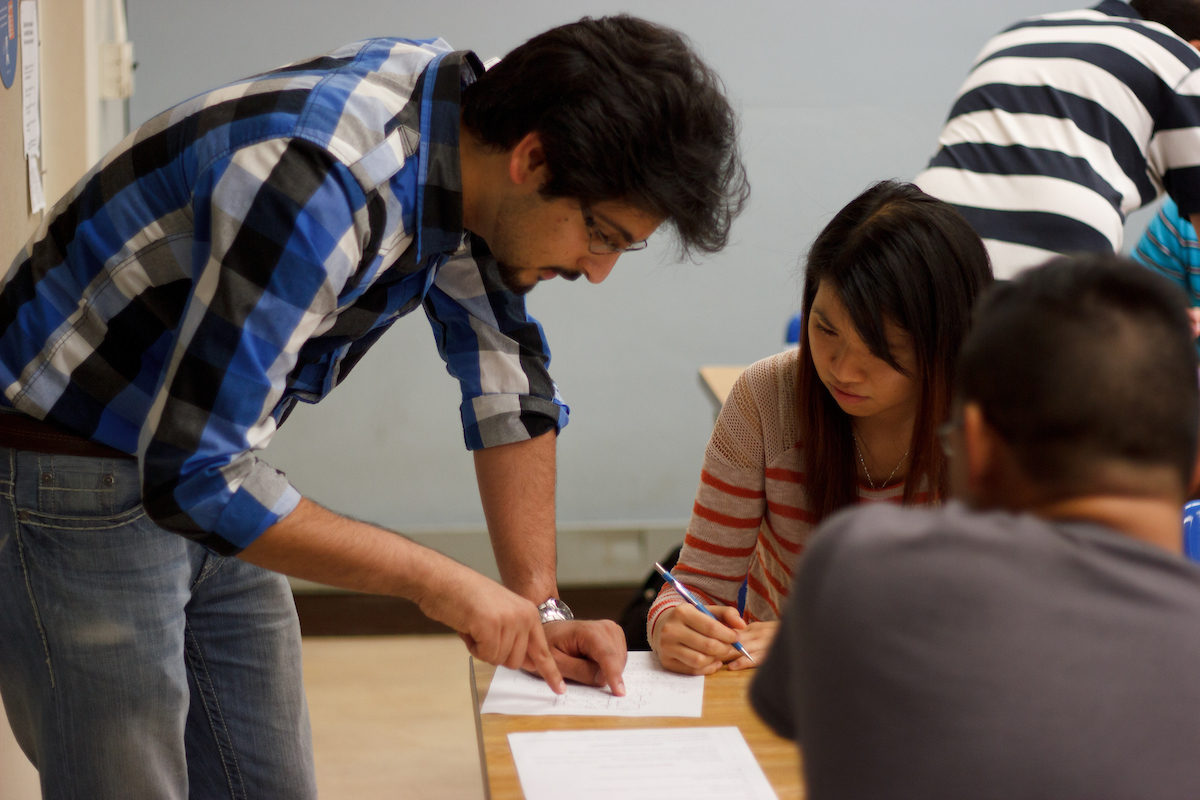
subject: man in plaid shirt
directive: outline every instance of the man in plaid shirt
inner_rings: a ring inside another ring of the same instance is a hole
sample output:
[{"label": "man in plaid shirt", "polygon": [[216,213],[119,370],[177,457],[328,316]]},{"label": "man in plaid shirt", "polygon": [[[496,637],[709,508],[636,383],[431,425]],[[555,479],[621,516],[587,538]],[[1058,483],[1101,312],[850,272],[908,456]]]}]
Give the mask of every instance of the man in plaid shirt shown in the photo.
[{"label": "man in plaid shirt", "polygon": [[[357,590],[409,597],[428,615],[458,630],[473,654],[492,663],[536,670],[560,693],[564,676],[623,692],[624,641],[612,622],[576,622],[555,596],[555,438],[569,414],[548,374],[549,350],[540,325],[526,313],[523,294],[551,277],[603,281],[622,252],[640,248],[662,222],[671,222],[684,250],[720,250],[747,194],[732,112],[717,79],[676,32],[634,18],[616,17],[566,25],[531,39],[486,73],[475,56],[437,41],[370,40],[214,90],[163,113],[134,132],[58,203],[13,263],[0,292],[0,361],[5,407],[0,415],[0,487],[11,511],[0,517],[0,688],[17,738],[40,772],[45,797],[313,796],[315,792],[295,614],[283,573]],[[306,499],[258,456],[296,403],[323,399],[395,320],[421,306],[430,320],[443,358],[463,389],[462,418],[504,587],[386,530],[333,513]]]}]

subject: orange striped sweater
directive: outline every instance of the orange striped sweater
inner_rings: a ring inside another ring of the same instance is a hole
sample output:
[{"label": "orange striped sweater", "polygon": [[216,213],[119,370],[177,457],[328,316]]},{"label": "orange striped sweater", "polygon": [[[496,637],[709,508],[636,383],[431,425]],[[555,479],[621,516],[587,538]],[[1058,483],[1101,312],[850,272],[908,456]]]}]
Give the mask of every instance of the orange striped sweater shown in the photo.
[{"label": "orange striped sweater", "polygon": [[[748,621],[777,620],[789,590],[795,562],[815,528],[804,488],[803,459],[795,401],[798,350],[793,349],[756,362],[739,377],[722,408],[707,448],[696,499],[679,562],[673,573],[703,602],[736,606],[740,584],[748,582],[744,619]],[[668,584],[662,588],[648,615],[648,633],[652,638],[655,624],[664,610],[684,601]],[[903,483],[875,490],[859,483],[859,502],[902,501]],[[916,502],[928,502],[926,493],[917,494]]]}]

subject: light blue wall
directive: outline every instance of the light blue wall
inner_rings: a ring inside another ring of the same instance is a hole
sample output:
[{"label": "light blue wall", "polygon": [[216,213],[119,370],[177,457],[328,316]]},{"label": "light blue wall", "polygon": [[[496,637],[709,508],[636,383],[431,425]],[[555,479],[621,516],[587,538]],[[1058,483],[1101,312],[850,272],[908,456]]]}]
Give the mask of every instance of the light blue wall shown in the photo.
[{"label": "light blue wall", "polygon": [[[1024,15],[1075,7],[1064,0],[841,0],[837,2],[664,0],[627,4],[558,0],[402,2],[398,0],[190,0],[129,0],[129,25],[139,67],[132,109],[133,125],[199,91],[370,35],[442,36],[457,47],[474,49],[483,58],[501,54],[542,29],[586,15],[627,11],[682,29],[723,77],[744,118],[743,143],[754,194],[726,252],[698,263],[675,264],[661,236],[647,252],[623,257],[609,280],[599,287],[553,281],[530,295],[530,307],[545,325],[554,353],[553,373],[572,408],[572,422],[560,440],[559,519],[563,525],[687,519],[713,414],[697,384],[696,368],[707,363],[746,364],[780,350],[783,326],[800,293],[798,262],[816,232],[838,208],[875,179],[913,176],[931,155],[941,123],[973,57],[988,36]],[[471,529],[483,523],[469,455],[462,446],[456,385],[440,365],[426,322],[417,316],[396,326],[324,404],[298,409],[270,447],[267,460],[287,472],[300,490],[337,509],[397,528]]]}]

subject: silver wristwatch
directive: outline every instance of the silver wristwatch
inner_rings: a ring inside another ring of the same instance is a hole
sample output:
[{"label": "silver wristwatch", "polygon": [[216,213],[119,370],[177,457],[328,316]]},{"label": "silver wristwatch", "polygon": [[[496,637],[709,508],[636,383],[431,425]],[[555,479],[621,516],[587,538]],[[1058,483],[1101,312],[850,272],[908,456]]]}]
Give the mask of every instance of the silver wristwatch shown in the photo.
[{"label": "silver wristwatch", "polygon": [[551,597],[537,607],[542,624],[555,621],[569,621],[574,619],[574,614],[568,605],[556,598]]}]

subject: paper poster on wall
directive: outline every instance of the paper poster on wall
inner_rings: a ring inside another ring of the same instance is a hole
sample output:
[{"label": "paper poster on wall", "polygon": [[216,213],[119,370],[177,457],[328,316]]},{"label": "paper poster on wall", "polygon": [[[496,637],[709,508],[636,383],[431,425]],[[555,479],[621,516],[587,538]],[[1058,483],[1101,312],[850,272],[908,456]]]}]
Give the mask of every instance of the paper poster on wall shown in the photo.
[{"label": "paper poster on wall", "polygon": [[15,0],[0,0],[0,34],[3,38],[0,47],[3,51],[0,55],[0,80],[5,88],[11,88],[15,76],[17,61],[17,35],[16,4]]},{"label": "paper poster on wall", "polygon": [[40,90],[37,14],[36,0],[20,0],[20,19],[22,74],[22,89],[24,153],[27,161],[31,213],[36,214],[45,208],[44,193],[40,168],[40,110],[39,106]]},{"label": "paper poster on wall", "polygon": [[31,214],[35,214],[45,209],[44,190],[41,177],[39,159],[35,156],[27,156]]},{"label": "paper poster on wall", "polygon": [[36,0],[21,0],[20,7],[21,50],[22,68],[22,95],[24,130],[24,155],[36,157],[40,155],[39,77],[39,62]]}]

